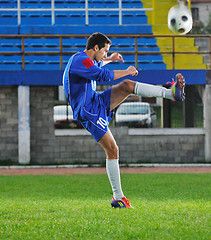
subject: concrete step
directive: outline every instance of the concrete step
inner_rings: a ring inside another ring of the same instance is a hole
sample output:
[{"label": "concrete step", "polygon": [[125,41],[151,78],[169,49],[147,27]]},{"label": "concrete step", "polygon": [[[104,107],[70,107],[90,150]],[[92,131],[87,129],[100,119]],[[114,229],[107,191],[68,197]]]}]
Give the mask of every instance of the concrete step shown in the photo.
[{"label": "concrete step", "polygon": [[[187,55],[189,56],[182,54],[176,54],[175,57],[175,69],[207,69],[207,65],[203,63],[203,56],[195,54]],[[172,69],[172,56],[170,55],[165,55],[164,53],[163,57],[163,61],[166,63],[167,69]],[[193,61],[194,58],[194,63]]]}]

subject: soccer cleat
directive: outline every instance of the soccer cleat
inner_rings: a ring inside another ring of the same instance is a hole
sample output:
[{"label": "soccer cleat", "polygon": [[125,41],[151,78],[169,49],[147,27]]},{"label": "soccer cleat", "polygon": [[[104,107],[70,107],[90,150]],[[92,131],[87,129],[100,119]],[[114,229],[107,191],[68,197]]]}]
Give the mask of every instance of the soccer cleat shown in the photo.
[{"label": "soccer cleat", "polygon": [[173,79],[171,90],[172,88],[172,92],[174,99],[174,101],[184,101],[185,99],[185,94],[184,90],[185,86],[185,80],[181,73],[178,73],[176,76],[176,80],[175,82],[173,78],[172,81]]},{"label": "soccer cleat", "polygon": [[120,200],[115,200],[113,196],[111,203],[111,206],[114,208],[133,208],[130,203],[130,200],[126,199],[126,197],[124,197]]}]

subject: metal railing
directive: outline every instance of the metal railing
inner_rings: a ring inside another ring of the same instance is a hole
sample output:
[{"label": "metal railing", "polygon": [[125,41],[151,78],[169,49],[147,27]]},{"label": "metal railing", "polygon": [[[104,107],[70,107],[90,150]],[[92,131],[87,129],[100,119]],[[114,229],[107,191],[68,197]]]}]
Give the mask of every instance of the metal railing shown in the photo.
[{"label": "metal railing", "polygon": [[[136,34],[132,35],[108,35],[111,39],[114,38],[133,38],[135,42],[134,51],[121,51],[121,48],[118,52],[124,55],[135,55],[135,65],[138,69],[138,55],[163,55],[168,54],[172,56],[172,69],[176,68],[175,67],[175,56],[178,54],[189,54],[187,55],[196,54],[208,54],[210,61],[210,68],[211,66],[211,35],[188,35],[184,36],[166,35],[139,35]],[[78,38],[86,38],[90,35],[0,35],[0,39],[21,39],[20,51],[4,51],[0,50],[0,56],[3,55],[11,56],[14,55],[22,55],[22,70],[26,69],[25,68],[25,56],[30,55],[56,55],[60,58],[59,62],[60,66],[60,69],[63,69],[63,55],[72,55],[77,51],[68,51],[64,51],[63,42],[63,38],[77,39]],[[209,38],[209,51],[176,51],[175,44],[176,39],[180,38]],[[138,51],[138,38],[171,38],[171,51]],[[31,38],[52,39],[59,39],[59,45],[56,51],[45,51],[44,46],[42,51],[29,51],[25,50],[25,39],[29,39]]]},{"label": "metal railing", "polygon": [[[62,11],[69,12],[84,12],[85,14],[85,25],[89,25],[89,11],[100,12],[104,11],[109,12],[118,12],[119,16],[119,25],[122,25],[122,12],[124,11],[128,11],[132,12],[137,11],[135,12],[144,11],[151,11],[154,9],[152,8],[124,8],[122,4],[122,0],[118,0],[118,7],[116,8],[101,8],[97,7],[91,8],[89,6],[90,1],[88,0],[84,0],[84,7],[82,8],[57,8],[54,0],[49,1],[49,4],[51,4],[51,7],[47,8],[46,7],[36,8],[22,8],[21,5],[21,0],[17,0],[17,7],[15,8],[0,8],[0,11],[9,12],[7,11],[17,12],[17,24],[20,25],[21,23],[21,13],[24,12],[34,12],[38,11],[39,12],[43,12],[43,11],[51,13],[51,24],[54,25],[55,23],[55,12],[64,12]],[[151,1],[154,2],[154,0]],[[109,6],[109,4],[106,5]],[[82,7],[82,2],[81,5]]]}]

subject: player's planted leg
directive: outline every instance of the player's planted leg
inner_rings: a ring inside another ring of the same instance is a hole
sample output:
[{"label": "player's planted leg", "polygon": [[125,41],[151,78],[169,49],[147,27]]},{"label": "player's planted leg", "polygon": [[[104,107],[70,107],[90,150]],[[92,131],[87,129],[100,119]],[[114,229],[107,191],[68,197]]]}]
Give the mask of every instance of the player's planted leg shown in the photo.
[{"label": "player's planted leg", "polygon": [[107,173],[112,189],[113,193],[113,197],[111,202],[111,206],[117,208],[115,207],[124,208],[132,208],[132,207],[129,202],[124,195],[121,187],[121,183],[119,165],[119,152],[118,147],[109,129],[108,132],[100,139],[99,143],[104,150],[106,154],[106,167]]}]

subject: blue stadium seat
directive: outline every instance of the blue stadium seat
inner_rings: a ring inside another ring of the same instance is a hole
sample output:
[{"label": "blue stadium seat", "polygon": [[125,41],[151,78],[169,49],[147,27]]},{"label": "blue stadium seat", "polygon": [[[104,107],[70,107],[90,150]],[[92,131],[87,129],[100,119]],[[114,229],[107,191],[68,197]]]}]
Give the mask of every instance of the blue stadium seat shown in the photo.
[{"label": "blue stadium seat", "polygon": [[119,2],[114,0],[90,0],[88,4],[89,8],[118,8],[119,6]]},{"label": "blue stadium seat", "polygon": [[125,54],[123,55],[124,63],[129,64],[133,64],[134,66],[135,62],[135,55],[130,55],[132,54],[129,55]]},{"label": "blue stadium seat", "polygon": [[51,6],[51,0],[21,0],[21,8],[50,8]]},{"label": "blue stadium seat", "polygon": [[21,39],[11,38],[1,38],[0,43],[0,52],[12,52],[10,51],[20,52],[21,50]]},{"label": "blue stadium seat", "polygon": [[17,1],[11,0],[1,0],[0,3],[0,8],[16,8],[17,6]]},{"label": "blue stadium seat", "polygon": [[5,12],[6,11],[0,11],[0,25],[17,25],[17,12],[13,11],[9,11]]},{"label": "blue stadium seat", "polygon": [[134,51],[135,49],[135,39],[133,38],[111,38],[112,43],[111,50],[112,51]]},{"label": "blue stadium seat", "polygon": [[59,39],[26,39],[25,42],[25,51],[28,52],[26,51],[39,52],[37,51],[41,52],[45,51],[49,52],[53,52],[55,51],[59,52]]},{"label": "blue stadium seat", "polygon": [[55,48],[53,49],[58,48],[59,48],[60,44],[59,43],[59,39],[50,39],[50,40],[49,42],[49,38],[47,42],[46,40],[45,47],[48,48]]},{"label": "blue stadium seat", "polygon": [[1,55],[0,62],[0,70],[6,70],[4,69],[13,70],[21,70],[21,66],[20,61],[22,61],[22,56],[20,55]]},{"label": "blue stadium seat", "polygon": [[102,26],[109,25],[118,25],[119,23],[119,17],[118,12],[108,12],[110,11],[98,12],[90,11],[89,14],[89,24],[92,25],[104,25]]},{"label": "blue stadium seat", "polygon": [[21,24],[24,25],[51,25],[51,12],[46,12],[40,11],[42,12],[22,12],[21,15]]},{"label": "blue stadium seat", "polygon": [[149,46],[156,47],[157,46],[157,42],[156,38],[138,38],[138,42],[137,40],[138,46]]},{"label": "blue stadium seat", "polygon": [[44,70],[58,70],[60,69],[59,60],[59,56],[51,55],[26,55],[25,58],[26,63],[25,64],[25,69],[28,70],[34,70],[32,69],[39,70],[37,69]]},{"label": "blue stadium seat", "polygon": [[143,47],[138,47],[138,51],[151,52],[149,51],[158,52],[160,51],[159,47],[155,47],[141,46]]},{"label": "blue stadium seat", "polygon": [[145,12],[143,12],[137,13],[132,11],[130,12],[123,12],[122,15],[122,24],[147,24],[147,15],[146,17]]},{"label": "blue stadium seat", "polygon": [[76,0],[78,1],[74,0],[55,0],[55,8],[84,8],[85,6],[85,0]]},{"label": "blue stadium seat", "polygon": [[135,46],[135,39],[133,38],[111,38],[112,44],[114,46],[118,46],[122,45],[120,46],[125,47]]},{"label": "blue stadium seat", "polygon": [[79,11],[73,12],[65,12],[61,11],[63,12],[56,12],[55,15],[55,24],[58,25],[85,25],[85,13],[83,12],[77,12]]},{"label": "blue stadium seat", "polygon": [[78,51],[82,51],[84,50],[86,45],[87,39],[83,38],[63,38],[63,42],[62,40],[63,45],[63,49],[64,53],[66,51],[73,51],[77,52]]},{"label": "blue stadium seat", "polygon": [[125,63],[124,63],[111,63],[107,65],[106,66],[105,68],[112,70],[118,70],[116,69],[121,70],[128,68],[131,64]]},{"label": "blue stadium seat", "polygon": [[163,56],[161,55],[138,55],[138,62],[144,62],[146,61],[150,63],[163,63]]},{"label": "blue stadium seat", "polygon": [[132,8],[130,7],[135,8],[143,8],[143,3],[139,0],[122,0],[122,7],[125,8]]},{"label": "blue stadium seat", "polygon": [[160,68],[160,70],[164,69],[162,70],[166,69],[166,64],[163,63],[159,64],[148,63],[144,64],[145,63],[142,63],[138,64],[138,69],[141,70],[146,70],[155,69],[159,70]]}]

